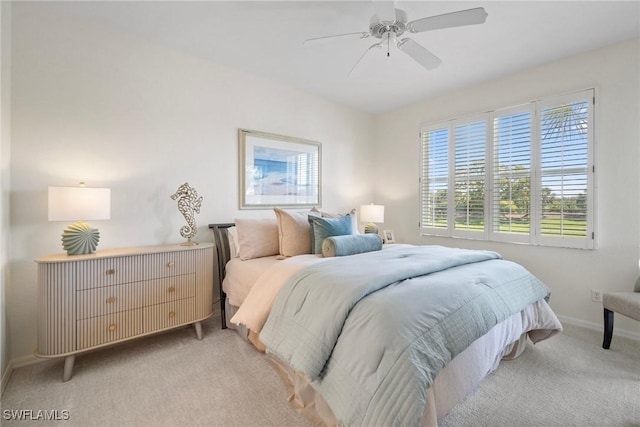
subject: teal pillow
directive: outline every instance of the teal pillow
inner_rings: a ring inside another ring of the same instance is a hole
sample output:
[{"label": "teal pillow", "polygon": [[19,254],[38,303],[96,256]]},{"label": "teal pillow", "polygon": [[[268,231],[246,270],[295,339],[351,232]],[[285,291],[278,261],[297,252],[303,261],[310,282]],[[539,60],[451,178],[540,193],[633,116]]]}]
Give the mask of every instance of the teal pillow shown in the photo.
[{"label": "teal pillow", "polygon": [[327,218],[309,215],[308,218],[311,230],[311,246],[314,254],[322,254],[322,243],[325,238],[336,236],[352,234],[352,224],[351,217],[348,213],[346,216],[335,218]]},{"label": "teal pillow", "polygon": [[383,245],[382,238],[377,234],[370,233],[368,234],[358,234],[334,236],[326,238],[323,242],[322,247],[322,253],[324,257],[347,256],[368,252],[381,250]]}]

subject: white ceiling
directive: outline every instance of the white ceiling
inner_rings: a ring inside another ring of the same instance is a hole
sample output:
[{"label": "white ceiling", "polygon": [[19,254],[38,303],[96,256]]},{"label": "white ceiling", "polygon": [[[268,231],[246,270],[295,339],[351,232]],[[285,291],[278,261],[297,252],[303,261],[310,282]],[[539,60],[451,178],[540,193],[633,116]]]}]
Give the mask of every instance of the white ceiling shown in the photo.
[{"label": "white ceiling", "polygon": [[443,65],[428,72],[398,49],[388,57],[380,50],[371,51],[350,77],[348,72],[363,53],[376,39],[341,40],[319,46],[303,46],[304,39],[343,33],[367,31],[374,7],[371,1],[255,1],[198,1],[121,1],[117,2],[97,1],[51,2],[47,6],[132,33],[158,44],[207,58],[216,63],[238,69],[372,113],[392,110],[443,92],[502,76],[588,50],[640,36],[640,1],[494,1],[463,2],[399,1],[395,5],[407,13],[409,21],[429,16],[476,7],[484,7],[489,16],[484,24],[440,30],[409,35],[442,59]]}]

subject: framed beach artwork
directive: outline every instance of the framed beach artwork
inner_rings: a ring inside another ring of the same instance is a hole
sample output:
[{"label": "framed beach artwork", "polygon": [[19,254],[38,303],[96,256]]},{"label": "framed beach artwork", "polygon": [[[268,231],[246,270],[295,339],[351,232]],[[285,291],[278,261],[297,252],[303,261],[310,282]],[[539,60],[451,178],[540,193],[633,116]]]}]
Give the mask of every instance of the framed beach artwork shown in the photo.
[{"label": "framed beach artwork", "polygon": [[239,205],[240,209],[266,209],[276,207],[308,207],[321,205],[321,143],[297,138],[249,130],[239,129],[239,190],[240,196]]}]

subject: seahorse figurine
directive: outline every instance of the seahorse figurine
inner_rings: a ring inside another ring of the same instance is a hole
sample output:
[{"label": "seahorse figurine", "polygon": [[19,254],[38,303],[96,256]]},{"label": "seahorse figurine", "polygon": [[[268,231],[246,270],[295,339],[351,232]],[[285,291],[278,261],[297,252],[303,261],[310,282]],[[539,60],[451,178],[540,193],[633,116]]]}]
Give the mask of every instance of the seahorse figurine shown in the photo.
[{"label": "seahorse figurine", "polygon": [[187,183],[180,185],[174,194],[169,197],[174,200],[178,199],[178,210],[184,217],[187,223],[187,225],[180,227],[180,235],[188,240],[181,245],[186,246],[198,245],[191,240],[197,233],[197,229],[194,214],[200,212],[202,200],[202,196],[198,197],[198,192]]}]

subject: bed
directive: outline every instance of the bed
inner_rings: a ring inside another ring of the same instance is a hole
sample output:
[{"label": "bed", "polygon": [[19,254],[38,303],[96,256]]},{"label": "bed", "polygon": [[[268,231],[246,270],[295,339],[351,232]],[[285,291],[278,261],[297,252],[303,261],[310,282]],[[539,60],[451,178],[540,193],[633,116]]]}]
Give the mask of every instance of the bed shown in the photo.
[{"label": "bed", "polygon": [[[254,257],[239,257],[236,223],[210,224],[217,248],[222,326],[234,328],[258,349],[266,353],[283,379],[293,406],[316,425],[381,425],[434,426],[458,403],[474,390],[484,377],[497,368],[501,360],[518,357],[525,348],[527,341],[538,342],[561,332],[562,326],[548,304],[549,290],[520,266],[505,260],[493,251],[474,251],[436,246],[386,245],[377,250],[332,257],[305,253],[284,255],[273,248]],[[280,228],[277,238],[281,248],[284,234]],[[294,236],[296,245],[301,244],[299,234]],[[327,238],[326,242],[339,240],[340,236]]]}]

